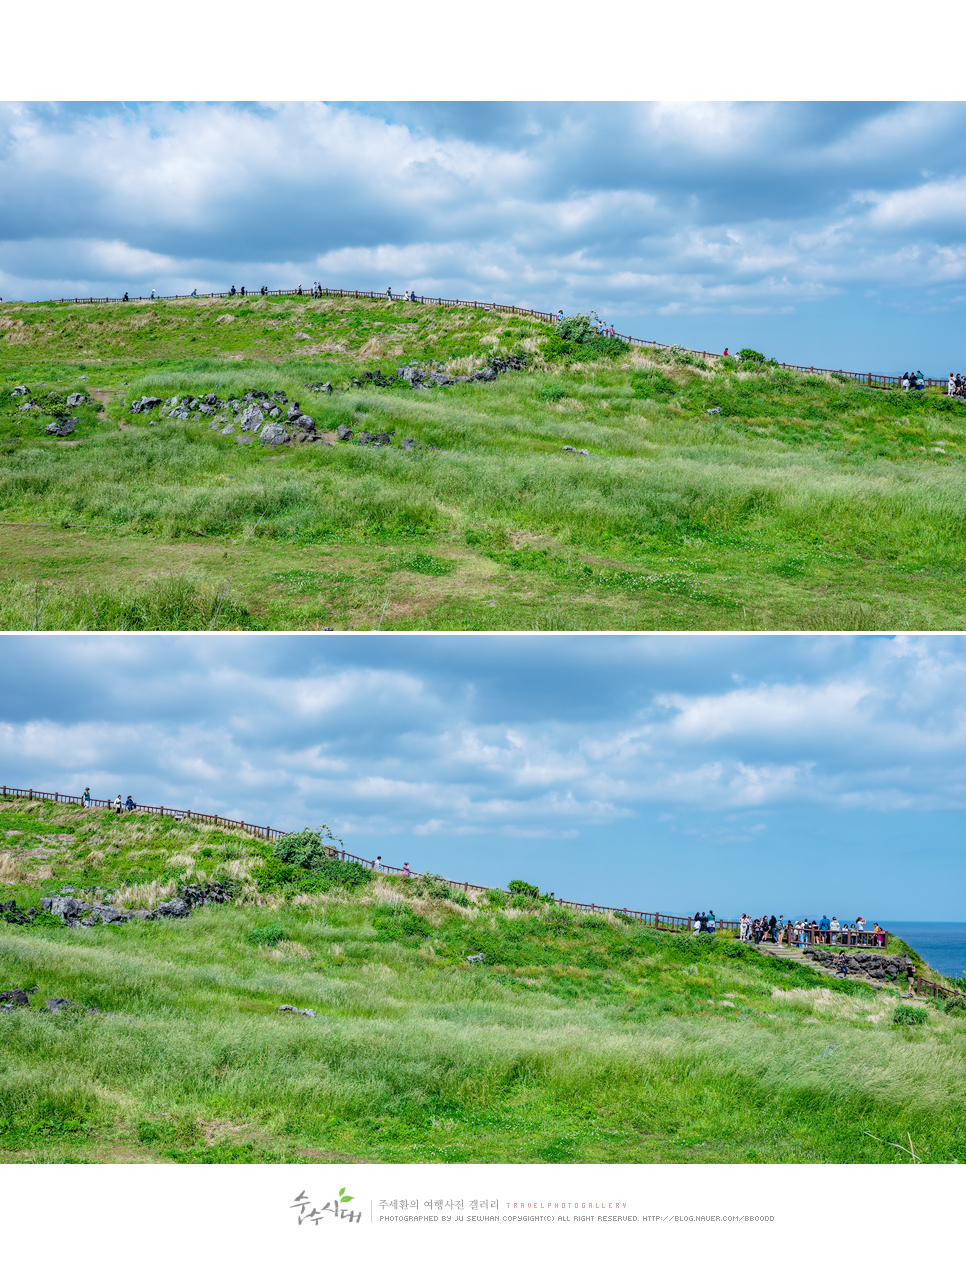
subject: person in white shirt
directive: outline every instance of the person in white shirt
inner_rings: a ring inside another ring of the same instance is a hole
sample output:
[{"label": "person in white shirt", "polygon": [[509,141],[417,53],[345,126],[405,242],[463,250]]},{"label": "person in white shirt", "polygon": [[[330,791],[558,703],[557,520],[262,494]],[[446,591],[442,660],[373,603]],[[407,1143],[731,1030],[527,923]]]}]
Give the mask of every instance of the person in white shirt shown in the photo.
[{"label": "person in white shirt", "polygon": [[839,937],[838,932],[842,929],[835,916],[833,916],[830,923],[831,939],[831,943],[839,943]]}]

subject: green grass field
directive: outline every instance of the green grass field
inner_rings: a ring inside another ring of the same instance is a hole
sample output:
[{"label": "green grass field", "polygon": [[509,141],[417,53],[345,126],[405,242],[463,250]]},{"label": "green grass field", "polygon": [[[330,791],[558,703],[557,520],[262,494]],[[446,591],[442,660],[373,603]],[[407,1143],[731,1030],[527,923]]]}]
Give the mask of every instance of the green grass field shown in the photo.
[{"label": "green grass field", "polygon": [[[0,1015],[0,1160],[59,1162],[162,1160],[197,1162],[294,1161],[307,1158],[404,1162],[899,1162],[908,1139],[925,1162],[961,1161],[966,1153],[966,1015],[924,1006],[917,1026],[894,1022],[897,991],[837,982],[815,971],[775,961],[729,938],[663,934],[620,920],[490,894],[474,903],[438,884],[363,876],[345,886],[318,869],[282,864],[263,841],[151,817],[7,801],[0,811],[0,889],[24,908],[65,885],[136,906],[172,892],[180,881],[233,877],[240,889],[231,904],[195,910],[190,918],[71,930],[56,924],[0,925],[1,988],[38,986],[31,1004]],[[46,1011],[47,997],[63,997],[99,1013]],[[315,1019],[278,1013],[282,1002],[317,1011]]]},{"label": "green grass field", "polygon": [[[0,305],[0,538],[5,566],[0,591],[0,629],[207,629],[217,613],[220,628],[437,630],[828,629],[962,629],[966,536],[966,407],[934,393],[905,394],[764,366],[753,373],[675,353],[576,360],[580,347],[561,348],[546,325],[497,313],[374,301],[250,298],[88,306]],[[340,424],[395,433],[392,447],[243,445],[203,423],[129,414],[125,403],[145,394],[241,396],[252,388],[282,389],[331,434]],[[351,377],[412,362],[467,373],[495,354],[526,353],[529,367],[488,382],[425,390],[349,386]],[[69,440],[46,437],[42,429],[74,389],[91,395]],[[38,408],[24,412],[9,389],[26,383]],[[347,390],[327,398],[304,387],[325,379]],[[403,437],[422,443],[402,451]]]}]

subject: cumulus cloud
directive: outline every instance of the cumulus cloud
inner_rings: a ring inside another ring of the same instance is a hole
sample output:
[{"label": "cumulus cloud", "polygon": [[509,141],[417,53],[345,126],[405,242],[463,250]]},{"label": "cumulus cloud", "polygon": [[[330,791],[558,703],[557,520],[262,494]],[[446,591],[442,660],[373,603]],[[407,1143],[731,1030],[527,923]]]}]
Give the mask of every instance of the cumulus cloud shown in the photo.
[{"label": "cumulus cloud", "polygon": [[266,285],[327,284],[382,289],[389,283],[431,294],[510,301],[548,310],[596,307],[634,334],[708,348],[753,337],[786,360],[840,365],[849,358],[937,354],[944,363],[956,348],[940,315],[964,301],[957,289],[966,261],[961,214],[966,196],[963,106],[949,103],[288,103],[267,104],[7,105],[0,107],[0,278],[4,298]]},{"label": "cumulus cloud", "polygon": [[961,815],[966,806],[966,638],[959,636],[699,636],[354,638],[350,636],[7,636],[0,676],[0,764],[7,784],[111,796],[130,793],[139,801],[205,810],[285,828],[328,822],[352,851],[492,885],[532,872],[560,894],[622,903],[671,911],[695,907],[681,879],[797,876],[796,852],[854,874],[862,886],[881,874],[883,858],[905,863],[912,843],[928,842],[924,859],[942,859],[945,878],[958,877]]}]

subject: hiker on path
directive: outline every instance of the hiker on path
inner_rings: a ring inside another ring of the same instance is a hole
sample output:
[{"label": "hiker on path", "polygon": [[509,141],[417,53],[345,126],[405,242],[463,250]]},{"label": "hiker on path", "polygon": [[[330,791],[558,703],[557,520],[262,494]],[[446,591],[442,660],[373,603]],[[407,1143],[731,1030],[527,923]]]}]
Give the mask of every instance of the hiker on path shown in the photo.
[{"label": "hiker on path", "polygon": [[128,795],[126,800],[125,805],[126,810],[130,811],[134,810],[136,805],[130,795]]},{"label": "hiker on path", "polygon": [[777,918],[773,914],[768,920],[768,925],[770,937],[773,943],[777,943],[776,933],[777,925]]},{"label": "hiker on path", "polygon": [[115,814],[120,814],[122,809],[122,801],[121,796],[119,793],[113,805],[114,806]]},{"label": "hiker on path", "polygon": [[393,299],[391,285],[387,288],[386,293],[387,299],[391,302]]},{"label": "hiker on path", "polygon": [[947,396],[954,396],[956,392],[955,376],[953,372],[950,372],[947,384]]},{"label": "hiker on path", "polygon": [[707,927],[708,933],[713,935],[715,933],[716,923],[716,919],[713,910],[708,912],[707,923]]},{"label": "hiker on path", "polygon": [[406,878],[410,877],[410,870],[408,862],[404,862],[402,874],[403,877]]},{"label": "hiker on path", "polygon": [[836,977],[847,977],[849,972],[844,952],[840,952],[837,963]]},{"label": "hiker on path", "polygon": [[83,795],[82,796],[81,803],[82,807],[89,807],[92,805],[90,791],[89,787],[86,787]]},{"label": "hiker on path", "polygon": [[125,302],[129,301],[129,295],[127,290],[122,298],[122,300]]},{"label": "hiker on path", "polygon": [[728,357],[729,355],[729,351],[727,347],[726,346],[722,355],[724,357]]},{"label": "hiker on path", "polygon": [[739,939],[746,942],[748,933],[748,919],[746,914],[742,913],[739,925]]},{"label": "hiker on path", "polygon": [[382,859],[381,855],[378,855],[374,863],[376,871],[382,871]]},{"label": "hiker on path", "polygon": [[156,299],[156,295],[155,290],[156,289],[152,288],[150,297],[151,301]]}]

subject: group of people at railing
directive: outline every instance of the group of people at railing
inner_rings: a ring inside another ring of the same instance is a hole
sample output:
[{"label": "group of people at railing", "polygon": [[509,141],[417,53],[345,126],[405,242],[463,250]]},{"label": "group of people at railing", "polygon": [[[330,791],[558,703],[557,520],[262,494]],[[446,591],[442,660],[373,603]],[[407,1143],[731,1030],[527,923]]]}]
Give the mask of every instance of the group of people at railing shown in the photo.
[{"label": "group of people at railing", "polygon": [[950,372],[947,384],[947,396],[953,397],[954,396],[962,398],[966,397],[966,376],[956,373]]},{"label": "group of people at railing", "polygon": [[860,917],[850,924],[841,924],[834,915],[831,919],[825,915],[818,921],[802,919],[786,919],[784,915],[755,917],[743,913],[739,925],[739,940],[758,944],[765,942],[803,946],[822,943],[849,946],[884,947],[887,942],[887,932],[876,923],[868,930],[864,918]]}]

